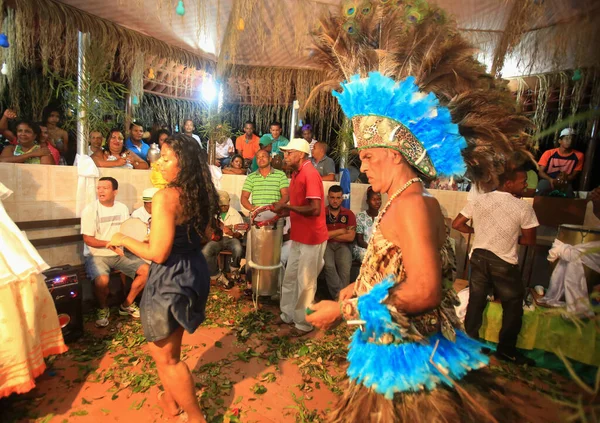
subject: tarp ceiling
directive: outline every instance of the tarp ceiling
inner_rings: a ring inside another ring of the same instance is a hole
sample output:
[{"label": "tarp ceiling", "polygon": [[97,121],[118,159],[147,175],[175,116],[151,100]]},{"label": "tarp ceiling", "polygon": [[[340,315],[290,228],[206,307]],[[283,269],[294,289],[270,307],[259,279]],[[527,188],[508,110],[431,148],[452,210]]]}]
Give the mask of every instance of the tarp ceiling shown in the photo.
[{"label": "tarp ceiling", "polygon": [[[312,67],[308,55],[310,45],[309,32],[315,25],[319,16],[327,11],[338,12],[343,0],[183,0],[186,12],[183,17],[176,15],[175,10],[179,0],[62,0],[62,2],[121,25],[214,60],[230,59],[227,46],[237,45],[234,63],[253,66],[284,67]],[[528,44],[545,37],[549,39],[561,31],[573,31],[573,23],[593,16],[600,28],[599,15],[600,1],[586,0],[534,0],[542,10],[527,26],[532,32],[532,37],[525,37],[517,53],[507,59],[503,72],[505,77],[531,73],[541,73],[559,68],[564,69],[585,65],[567,54],[560,64],[550,63],[549,53],[537,54],[533,67],[525,57],[530,49]],[[433,0],[455,17],[461,30],[481,51],[479,58],[489,66],[496,46],[507,26],[514,3],[525,0]],[[254,8],[242,22],[234,22],[232,9],[250,5]],[[598,55],[598,31],[587,44],[590,56]],[[572,42],[582,44],[575,35]]]}]

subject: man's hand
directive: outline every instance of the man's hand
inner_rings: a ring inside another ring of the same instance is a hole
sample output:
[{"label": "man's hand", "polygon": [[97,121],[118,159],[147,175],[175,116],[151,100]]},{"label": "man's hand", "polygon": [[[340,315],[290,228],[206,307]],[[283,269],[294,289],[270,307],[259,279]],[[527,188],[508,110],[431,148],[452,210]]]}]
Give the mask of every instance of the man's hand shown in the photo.
[{"label": "man's hand", "polygon": [[10,120],[11,119],[15,119],[17,116],[16,112],[13,110],[9,108],[4,111],[3,116],[4,117]]},{"label": "man's hand", "polygon": [[50,156],[51,154],[50,150],[46,147],[42,147],[30,153],[32,157],[37,157]]},{"label": "man's hand", "polygon": [[354,291],[356,283],[357,282],[353,282],[346,287],[341,290],[339,294],[339,301],[344,301],[353,298],[355,295]]},{"label": "man's hand", "polygon": [[285,210],[286,206],[287,205],[283,204],[277,202],[272,204],[273,208],[273,211],[278,214],[280,214]]},{"label": "man's hand", "polygon": [[309,307],[314,312],[306,316],[307,322],[323,330],[331,329],[337,326],[342,320],[340,305],[334,301],[322,301]]},{"label": "man's hand", "polygon": [[227,235],[232,236],[234,235],[234,233],[231,228],[230,228],[227,226],[223,226],[223,233]]}]

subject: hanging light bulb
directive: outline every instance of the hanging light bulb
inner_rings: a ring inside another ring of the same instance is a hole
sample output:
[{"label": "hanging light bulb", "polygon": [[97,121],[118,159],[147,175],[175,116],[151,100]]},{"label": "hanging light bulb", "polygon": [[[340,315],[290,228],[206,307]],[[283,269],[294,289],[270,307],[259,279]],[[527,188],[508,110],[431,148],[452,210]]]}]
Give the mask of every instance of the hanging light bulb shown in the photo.
[{"label": "hanging light bulb", "polygon": [[150,68],[148,74],[148,79],[152,80],[153,79],[155,78],[154,68]]},{"label": "hanging light bulb", "polygon": [[8,39],[5,33],[0,33],[0,47],[7,48],[9,47],[9,44]]},{"label": "hanging light bulb", "polygon": [[178,4],[176,8],[176,13],[181,16],[184,16],[185,14],[185,9],[184,5],[183,0],[179,0]]},{"label": "hanging light bulb", "polygon": [[6,63],[3,63],[3,64],[0,71],[1,74],[6,75],[8,74],[8,68]]}]

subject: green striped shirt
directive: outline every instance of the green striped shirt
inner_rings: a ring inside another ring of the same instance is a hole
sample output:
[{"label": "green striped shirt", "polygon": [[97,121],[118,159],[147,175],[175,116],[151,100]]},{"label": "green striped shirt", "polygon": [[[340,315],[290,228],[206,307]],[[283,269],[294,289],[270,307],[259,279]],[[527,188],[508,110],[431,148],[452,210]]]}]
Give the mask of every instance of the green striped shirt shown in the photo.
[{"label": "green striped shirt", "polygon": [[268,205],[278,201],[281,199],[281,189],[289,187],[289,182],[284,172],[273,168],[271,168],[271,172],[265,177],[262,176],[258,170],[248,175],[243,186],[242,191],[246,191],[251,193],[251,201],[253,205],[261,207],[260,206]]}]

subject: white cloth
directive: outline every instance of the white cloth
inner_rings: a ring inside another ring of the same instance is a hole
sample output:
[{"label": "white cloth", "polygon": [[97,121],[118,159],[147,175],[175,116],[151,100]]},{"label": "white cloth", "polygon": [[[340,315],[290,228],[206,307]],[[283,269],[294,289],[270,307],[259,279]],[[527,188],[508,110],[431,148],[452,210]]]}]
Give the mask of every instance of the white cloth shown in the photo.
[{"label": "white cloth", "polygon": [[199,136],[195,134],[190,135],[197,141],[201,148],[203,147],[201,140]]},{"label": "white cloth", "polygon": [[141,220],[145,223],[148,224],[150,220],[151,216],[151,214],[147,212],[147,211],[144,206],[142,206],[132,212],[131,217],[133,218],[137,218]]},{"label": "white cloth", "polygon": [[78,176],[78,181],[76,199],[76,216],[80,217],[82,211],[86,205],[91,203],[96,200],[96,179],[100,177],[99,170],[90,156],[77,154],[75,161],[75,165],[77,166]]},{"label": "white cloth", "polygon": [[[557,239],[549,252],[548,260],[552,262],[559,260],[552,274],[549,288],[542,300],[547,305],[558,307],[564,306],[566,301],[567,311],[582,317],[593,317],[594,313],[590,305],[586,279],[584,269],[584,265],[595,271],[600,273],[600,241],[579,244],[572,246]],[[565,301],[561,301],[564,295]]]},{"label": "white cloth", "polygon": [[[232,207],[229,207],[229,208],[224,220],[219,217],[219,220],[226,226],[231,226],[244,223],[243,219],[239,212]],[[224,233],[223,235],[224,237],[231,238],[231,236]]]},{"label": "white cloth", "polygon": [[221,190],[221,180],[223,176],[223,174],[221,168],[213,165],[209,165],[209,167],[213,184],[217,190]]},{"label": "white cloth", "polygon": [[586,211],[584,219],[584,226],[588,227],[599,228],[600,228],[600,218],[596,217],[595,213],[594,215],[593,205],[592,201],[588,201],[587,205],[586,206]]},{"label": "white cloth", "polygon": [[12,194],[12,191],[1,183],[0,185],[0,286],[26,279],[33,274],[38,274],[50,267],[48,266],[24,234],[19,229],[7,213],[3,205],[2,201]]},{"label": "white cloth", "polygon": [[513,196],[508,192],[494,191],[476,196],[473,201],[468,201],[460,214],[472,220],[475,233],[473,249],[483,249],[493,253],[506,262],[513,264],[518,264],[518,238],[522,229],[528,229],[540,226],[532,206],[526,202]]},{"label": "white cloth", "polygon": [[[118,232],[122,223],[130,217],[129,210],[125,204],[115,201],[112,207],[102,206],[98,200],[86,206],[82,213],[81,220],[81,234],[94,237],[99,240],[106,241],[110,241],[113,235]],[[117,254],[110,249],[89,247],[84,243],[84,256],[113,256]]]},{"label": "white cloth", "polygon": [[282,312],[281,319],[287,323],[294,323],[296,328],[303,331],[310,331],[313,327],[306,320],[306,308],[313,303],[317,285],[317,278],[324,265],[324,256],[327,240],[320,244],[312,245],[303,244],[292,240],[290,252],[281,290],[280,308]]},{"label": "white cloth", "polygon": [[222,144],[216,143],[215,154],[216,158],[219,159],[225,158],[230,156],[231,155],[229,151],[230,149],[234,151],[235,151],[235,148],[233,142],[231,138],[229,138]]},{"label": "white cloth", "polygon": [[470,191],[468,193],[467,197],[467,201],[470,202],[474,200],[480,195],[484,193],[484,192],[479,190],[476,185],[477,184],[472,183]]}]

